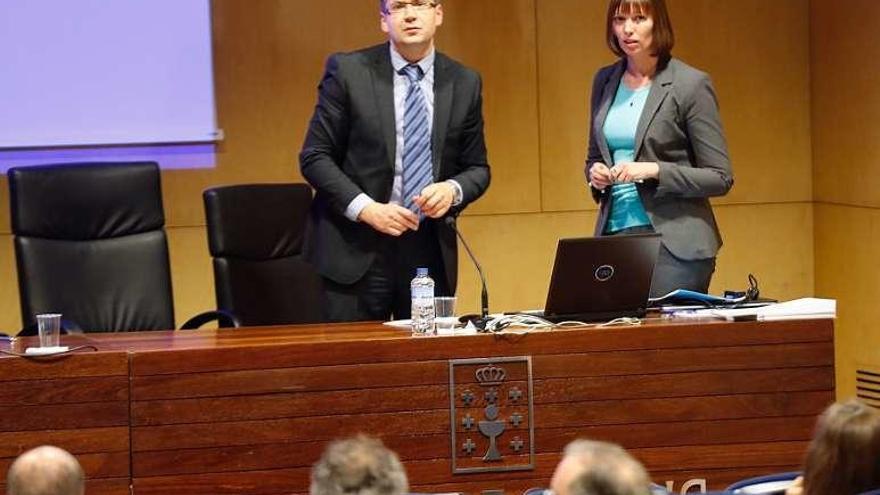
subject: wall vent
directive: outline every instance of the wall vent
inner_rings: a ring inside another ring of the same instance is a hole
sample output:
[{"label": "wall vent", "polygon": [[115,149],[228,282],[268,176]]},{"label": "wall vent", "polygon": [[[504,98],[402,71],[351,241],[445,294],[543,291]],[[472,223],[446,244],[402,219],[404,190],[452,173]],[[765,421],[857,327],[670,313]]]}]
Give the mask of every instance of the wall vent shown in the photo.
[{"label": "wall vent", "polygon": [[875,408],[880,409],[880,368],[859,367],[856,371],[856,396],[865,403]]}]

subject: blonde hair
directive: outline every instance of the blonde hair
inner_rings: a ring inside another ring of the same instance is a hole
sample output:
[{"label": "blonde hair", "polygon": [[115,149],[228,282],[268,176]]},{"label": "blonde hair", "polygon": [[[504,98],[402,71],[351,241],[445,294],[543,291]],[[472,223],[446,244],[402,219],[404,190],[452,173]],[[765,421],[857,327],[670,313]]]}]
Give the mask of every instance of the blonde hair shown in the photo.
[{"label": "blonde hair", "polygon": [[397,454],[385,447],[380,440],[364,435],[359,435],[352,438],[334,441],[326,449],[321,458],[313,467],[311,475],[310,495],[404,495],[409,491],[407,476]]}]

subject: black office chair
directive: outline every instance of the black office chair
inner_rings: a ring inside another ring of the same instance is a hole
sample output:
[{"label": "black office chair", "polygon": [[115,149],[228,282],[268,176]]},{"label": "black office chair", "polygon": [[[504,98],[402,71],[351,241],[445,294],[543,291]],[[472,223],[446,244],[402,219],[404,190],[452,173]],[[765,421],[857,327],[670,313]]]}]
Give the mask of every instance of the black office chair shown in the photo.
[{"label": "black office chair", "polygon": [[[159,168],[155,162],[134,163],[86,163],[13,168],[8,171],[10,192],[12,229],[18,274],[24,336],[35,332],[35,313],[60,312],[71,326],[90,332],[106,332],[171,329],[175,327],[168,251],[165,231]],[[217,312],[199,314],[187,322],[182,328],[194,328],[215,319],[221,327],[235,326],[234,318]]]},{"label": "black office chair", "polygon": [[219,187],[206,190],[204,196],[209,246],[213,261],[217,307],[232,313],[246,326],[310,323],[321,321],[321,279],[302,256],[303,237],[312,195],[311,189],[306,184],[251,184]]}]

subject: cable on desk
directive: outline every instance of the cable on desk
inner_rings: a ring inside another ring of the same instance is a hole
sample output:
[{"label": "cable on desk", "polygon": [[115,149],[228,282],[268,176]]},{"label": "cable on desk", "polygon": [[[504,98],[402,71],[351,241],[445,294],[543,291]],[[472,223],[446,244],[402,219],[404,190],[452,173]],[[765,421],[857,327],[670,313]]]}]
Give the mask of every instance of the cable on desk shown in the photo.
[{"label": "cable on desk", "polygon": [[632,317],[620,317],[601,324],[595,325],[598,327],[625,326],[638,326],[642,324],[642,320],[638,318]]},{"label": "cable on desk", "polygon": [[543,318],[534,315],[522,314],[510,314],[491,320],[487,325],[486,330],[492,333],[496,333],[513,328],[522,328],[527,333],[534,330],[573,327],[581,327],[585,326],[590,327],[597,328],[617,326],[638,326],[642,324],[642,320],[638,318],[628,317],[617,318],[603,323],[588,323],[580,321],[564,321],[557,323],[553,323]]}]

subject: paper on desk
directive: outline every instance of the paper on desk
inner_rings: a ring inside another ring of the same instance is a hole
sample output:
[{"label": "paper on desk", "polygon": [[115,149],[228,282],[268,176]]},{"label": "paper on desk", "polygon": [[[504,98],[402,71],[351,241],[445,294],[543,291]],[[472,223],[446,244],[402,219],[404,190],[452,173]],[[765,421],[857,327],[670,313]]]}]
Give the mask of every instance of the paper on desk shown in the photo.
[{"label": "paper on desk", "polygon": [[836,315],[836,300],[832,299],[806,298],[802,298],[760,308],[758,313],[759,319],[781,319],[802,317],[809,318],[834,318]]},{"label": "paper on desk", "polygon": [[[687,316],[694,317],[715,317],[733,321],[750,319],[765,320],[832,318],[836,317],[836,300],[830,299],[808,298],[803,298],[794,300],[760,307],[725,309],[705,309],[688,312]],[[673,316],[685,316],[675,314]]]}]

